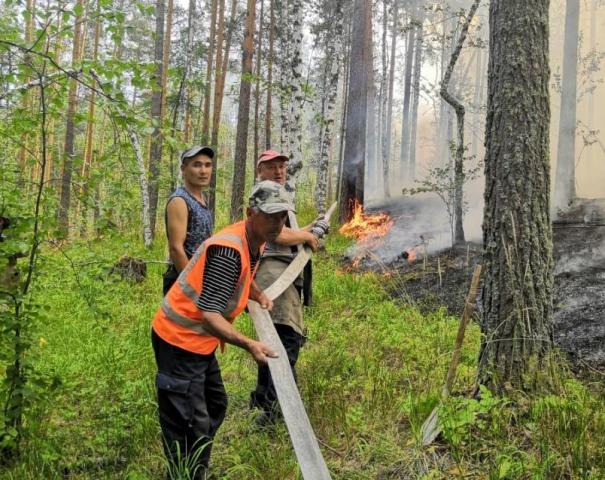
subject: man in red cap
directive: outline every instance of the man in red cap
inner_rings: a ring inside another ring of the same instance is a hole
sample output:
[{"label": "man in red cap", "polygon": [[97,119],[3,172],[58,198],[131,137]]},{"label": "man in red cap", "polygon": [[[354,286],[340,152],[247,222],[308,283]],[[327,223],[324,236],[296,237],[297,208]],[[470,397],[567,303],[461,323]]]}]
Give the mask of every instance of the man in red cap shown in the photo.
[{"label": "man in red cap", "polygon": [[[318,248],[318,239],[311,231],[313,224],[299,229],[295,214],[290,211],[285,226],[279,236],[272,242],[267,242],[255,279],[260,288],[264,290],[277,279],[295,257],[301,247],[306,244],[314,251]],[[310,285],[310,275],[304,280],[302,275],[278,297],[274,301],[271,315],[277,332],[285,348],[294,375],[299,352],[304,340],[303,303],[301,299],[304,284]],[[261,413],[257,419],[258,426],[264,426],[275,421],[279,412],[276,391],[267,366],[259,366],[256,389],[251,394],[251,406],[261,408]],[[288,156],[272,150],[268,150],[260,154],[257,164],[257,177],[259,181],[269,180],[286,185]],[[305,301],[309,298],[305,291]]]}]

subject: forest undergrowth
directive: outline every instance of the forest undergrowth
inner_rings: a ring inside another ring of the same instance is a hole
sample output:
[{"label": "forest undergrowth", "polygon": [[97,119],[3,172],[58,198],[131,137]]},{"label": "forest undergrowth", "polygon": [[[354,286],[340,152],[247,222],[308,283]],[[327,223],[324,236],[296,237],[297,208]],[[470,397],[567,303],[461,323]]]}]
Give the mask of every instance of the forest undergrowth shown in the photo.
[{"label": "forest undergrowth", "polygon": [[[555,384],[530,397],[514,390],[502,399],[483,389],[480,400],[470,398],[474,385],[480,329],[473,323],[467,331],[453,396],[440,410],[445,435],[430,448],[421,447],[420,427],[437,402],[457,332],[458,319],[440,310],[423,315],[413,304],[392,300],[384,286],[406,289],[403,279],[378,273],[353,274],[340,269],[340,258],[349,241],[334,233],[314,261],[314,305],[307,309],[308,340],[302,352],[298,369],[300,391],[334,480],[423,478],[556,479],[560,478],[605,479],[605,403],[603,383],[576,380],[561,361]],[[44,247],[34,293],[47,314],[36,326],[30,357],[38,376],[53,379],[53,386],[26,411],[21,458],[0,468],[0,479],[163,479],[164,467],[154,390],[155,365],[150,344],[150,321],[160,301],[164,253],[163,241],[147,252],[138,241],[110,235],[92,241]],[[217,437],[213,453],[214,478],[237,480],[281,480],[301,478],[285,427],[281,424],[267,431],[257,431],[248,403],[257,370],[249,354],[230,346],[219,358],[230,400],[227,418]],[[123,253],[147,260],[147,279],[139,284],[127,282],[109,270]],[[246,334],[253,335],[250,319],[245,315],[236,323]]]}]

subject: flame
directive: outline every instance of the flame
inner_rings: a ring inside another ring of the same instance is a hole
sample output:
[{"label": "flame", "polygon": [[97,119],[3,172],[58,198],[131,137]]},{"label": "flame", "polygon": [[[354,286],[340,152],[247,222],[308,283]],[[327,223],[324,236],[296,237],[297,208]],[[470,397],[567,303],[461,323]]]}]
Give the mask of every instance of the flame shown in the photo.
[{"label": "flame", "polygon": [[380,245],[384,236],[390,230],[394,223],[388,214],[384,213],[370,214],[363,213],[363,206],[355,201],[353,208],[353,216],[350,221],[343,225],[339,230],[340,233],[347,237],[356,239],[359,247],[359,253],[356,255],[351,264],[352,269],[356,269],[360,264],[362,260],[368,256],[370,249]]},{"label": "flame", "polygon": [[371,215],[363,212],[363,206],[356,201],[354,205],[352,219],[340,228],[339,232],[345,236],[351,238],[355,238],[358,242],[367,245],[382,238],[390,229],[393,225],[393,221],[388,214],[384,213],[373,214]]}]

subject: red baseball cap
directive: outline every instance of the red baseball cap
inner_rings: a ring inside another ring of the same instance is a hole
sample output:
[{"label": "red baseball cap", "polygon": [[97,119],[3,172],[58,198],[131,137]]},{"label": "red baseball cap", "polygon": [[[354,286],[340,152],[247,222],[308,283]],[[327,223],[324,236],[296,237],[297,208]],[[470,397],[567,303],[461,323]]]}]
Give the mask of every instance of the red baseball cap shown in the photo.
[{"label": "red baseball cap", "polygon": [[263,162],[265,162],[277,159],[285,161],[288,161],[289,159],[287,156],[280,153],[276,151],[271,150],[267,150],[263,152],[262,152],[259,157],[257,163],[257,167]]}]

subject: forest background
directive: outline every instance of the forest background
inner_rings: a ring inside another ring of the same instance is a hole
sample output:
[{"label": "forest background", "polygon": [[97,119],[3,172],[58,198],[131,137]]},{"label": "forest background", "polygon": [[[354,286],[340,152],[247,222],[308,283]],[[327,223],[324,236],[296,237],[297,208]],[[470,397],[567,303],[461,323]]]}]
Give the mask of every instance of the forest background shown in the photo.
[{"label": "forest background", "polygon": [[[0,7],[0,215],[12,222],[0,249],[3,263],[2,334],[0,341],[2,478],[157,478],[163,468],[153,386],[153,361],[149,343],[149,322],[158,304],[165,251],[162,205],[179,181],[178,159],[181,149],[193,143],[211,144],[219,153],[210,196],[218,227],[241,217],[245,194],[252,184],[254,160],[265,147],[288,152],[300,215],[308,221],[347,191],[347,178],[362,179],[353,195],[370,206],[397,198],[439,170],[454,176],[456,113],[438,94],[472,1],[231,0],[151,1],[98,0],[54,1],[4,1]],[[557,362],[556,384],[530,395],[519,389],[495,398],[486,390],[480,400],[455,396],[444,408],[445,442],[427,450],[419,444],[420,426],[437,402],[457,323],[442,310],[423,316],[412,302],[401,304],[390,299],[380,284],[387,282],[404,291],[400,278],[385,279],[379,272],[356,275],[341,270],[339,260],[347,241],[335,234],[318,263],[316,306],[308,311],[311,341],[301,360],[301,391],[334,478],[603,478],[605,413],[601,377],[580,380]],[[564,151],[574,173],[573,186],[553,204],[562,208],[571,197],[602,197],[605,174],[600,127],[604,113],[595,107],[605,101],[600,71],[603,63],[603,5],[599,0],[569,1],[550,1],[550,141],[554,185],[558,153]],[[297,478],[297,468],[284,427],[270,435],[252,431],[247,399],[255,368],[243,353],[230,349],[222,361],[231,399],[228,420],[216,443],[216,471],[220,478]],[[482,171],[488,66],[488,4],[480,1],[450,80],[450,89],[466,106],[464,158],[467,172]],[[478,174],[464,183],[465,215],[458,216],[468,239],[480,238],[484,177]],[[480,334],[474,325],[466,341],[457,385],[461,393],[473,391]],[[148,277],[139,284],[121,278],[112,267],[124,256],[144,259]],[[576,91],[569,107],[564,58],[572,57]],[[570,4],[576,6],[578,30],[568,46]],[[341,201],[341,220],[351,215],[350,204]],[[348,140],[363,118],[363,134]],[[571,134],[565,114],[574,111]],[[245,319],[240,326],[251,334],[251,324]]]}]

